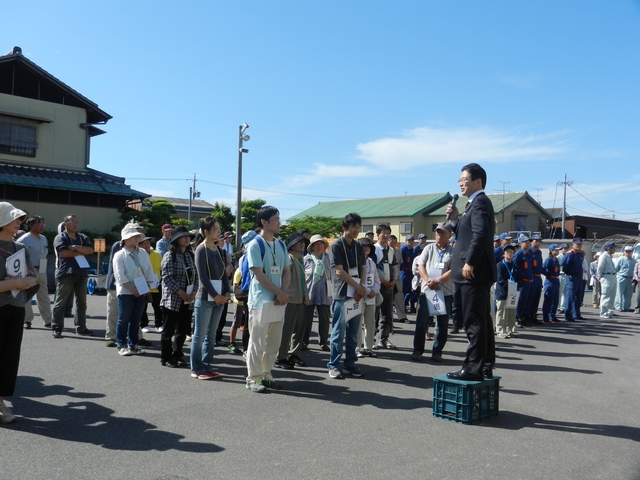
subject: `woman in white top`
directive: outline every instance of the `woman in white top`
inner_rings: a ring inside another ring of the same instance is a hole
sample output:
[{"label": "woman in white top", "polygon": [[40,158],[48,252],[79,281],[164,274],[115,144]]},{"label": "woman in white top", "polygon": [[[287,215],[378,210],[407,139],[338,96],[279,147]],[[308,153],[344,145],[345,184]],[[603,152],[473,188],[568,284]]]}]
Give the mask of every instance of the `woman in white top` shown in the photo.
[{"label": "woman in white top", "polygon": [[126,224],[121,233],[121,241],[123,248],[115,254],[113,264],[118,306],[118,320],[116,328],[116,342],[120,356],[128,356],[145,352],[138,348],[139,334],[139,325],[142,315],[147,303],[147,295],[150,291],[149,286],[157,282],[147,252],[138,247],[138,243],[145,236],[132,224]]}]

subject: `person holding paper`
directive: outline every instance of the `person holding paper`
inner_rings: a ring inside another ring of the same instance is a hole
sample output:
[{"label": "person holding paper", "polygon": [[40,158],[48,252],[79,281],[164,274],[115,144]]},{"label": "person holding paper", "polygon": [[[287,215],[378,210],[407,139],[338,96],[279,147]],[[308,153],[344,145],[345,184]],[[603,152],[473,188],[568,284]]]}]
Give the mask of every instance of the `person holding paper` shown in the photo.
[{"label": "person holding paper", "polygon": [[420,275],[421,287],[414,339],[413,353],[410,357],[412,361],[419,361],[424,352],[425,344],[425,336],[428,331],[428,325],[432,316],[436,316],[436,334],[432,352],[432,360],[438,362],[442,361],[442,352],[447,340],[447,328],[453,302],[454,286],[451,277],[450,265],[452,256],[452,248],[449,244],[449,240],[452,234],[451,226],[444,222],[437,225],[435,232],[436,242],[427,244],[423,249],[416,263]]},{"label": "person holding paper", "polygon": [[226,271],[226,252],[216,245],[220,237],[221,230],[219,222],[211,217],[206,217],[200,223],[200,231],[196,243],[201,240],[195,251],[195,261],[199,282],[199,286],[194,308],[195,318],[190,354],[191,377],[203,380],[209,380],[219,377],[219,373],[213,369],[212,363],[215,344],[216,331],[224,310],[224,306],[229,302],[230,294],[230,288]]},{"label": "person holding paper", "polygon": [[116,342],[119,355],[128,356],[145,353],[138,347],[139,341],[139,324],[147,304],[147,295],[150,291],[149,285],[154,284],[157,280],[152,268],[147,252],[143,249],[139,248],[138,243],[145,236],[138,231],[136,224],[129,223],[121,230],[121,239],[122,249],[115,254],[113,261],[113,268],[116,287],[118,310],[118,319],[116,327]]},{"label": "person holding paper", "polygon": [[256,223],[261,227],[261,233],[247,245],[246,257],[251,274],[251,281],[248,300],[250,337],[246,358],[247,371],[246,388],[257,393],[262,393],[269,389],[280,389],[280,385],[274,380],[271,374],[281,341],[285,310],[289,298],[286,292],[291,278],[291,262],[284,242],[275,237],[280,231],[280,215],[278,209],[272,206],[263,206],[256,215]]},{"label": "person holding paper", "polygon": [[362,314],[363,328],[358,330],[358,345],[356,352],[358,358],[369,357],[377,357],[377,355],[373,350],[374,345],[375,321],[376,299],[380,291],[380,279],[376,263],[377,259],[374,244],[368,237],[364,237],[359,241],[363,248],[366,261],[366,292]]},{"label": "person holding paper", "polygon": [[15,416],[4,402],[5,397],[14,395],[20,358],[20,352],[23,335],[23,324],[25,316],[25,305],[28,293],[24,292],[38,284],[33,268],[26,254],[26,247],[13,241],[13,236],[19,231],[21,222],[26,218],[27,214],[23,211],[6,202],[0,202],[0,423],[11,423],[16,420]]},{"label": "person holding paper", "polygon": [[77,335],[92,336],[93,332],[86,327],[86,310],[87,280],[89,273],[89,265],[86,257],[93,254],[93,246],[90,238],[79,232],[79,223],[76,215],[68,215],[64,220],[65,230],[54,238],[54,247],[58,256],[58,262],[56,276],[56,288],[55,301],[53,309],[53,317],[51,326],[54,338],[61,338],[64,325],[65,307],[70,296],[75,295],[76,303],[74,322]]},{"label": "person holding paper", "polygon": [[513,300],[513,295],[516,295],[518,283],[521,279],[520,273],[513,259],[515,249],[513,245],[505,245],[502,249],[503,259],[497,265],[497,278],[495,290],[496,310],[496,331],[498,337],[509,339],[516,335],[515,327],[516,323],[516,312],[515,305],[509,305]]},{"label": "person holding paper", "polygon": [[[35,215],[29,217],[25,222],[28,232],[19,239],[19,242],[27,247],[27,253],[37,275],[37,279],[40,286],[37,293],[36,298],[38,310],[46,328],[51,326],[52,313],[47,280],[47,265],[48,243],[47,239],[43,234],[45,224],[45,220],[40,216]],[[34,317],[31,299],[27,299],[25,306],[25,314],[24,329],[30,329]]]},{"label": "person holding paper", "polygon": [[[187,366],[182,349],[187,336],[191,330],[191,320],[194,301],[198,291],[199,284],[193,250],[190,244],[192,237],[188,229],[182,225],[172,230],[171,239],[171,246],[163,258],[161,266],[162,276],[162,294],[161,305],[163,309],[164,320],[161,338],[161,365],[173,368]],[[175,339],[171,342],[175,334]]]},{"label": "person holding paper", "polygon": [[[327,365],[330,378],[343,379],[343,373],[356,377],[363,377],[360,369],[356,366],[357,358],[356,352],[358,332],[361,325],[361,301],[366,295],[366,262],[363,248],[357,240],[361,226],[361,217],[355,213],[350,213],[345,216],[342,222],[343,235],[330,245],[330,254],[332,270],[333,296],[333,319],[330,343],[330,360]],[[343,344],[345,357],[343,370],[340,369],[340,363],[343,353]]]}]

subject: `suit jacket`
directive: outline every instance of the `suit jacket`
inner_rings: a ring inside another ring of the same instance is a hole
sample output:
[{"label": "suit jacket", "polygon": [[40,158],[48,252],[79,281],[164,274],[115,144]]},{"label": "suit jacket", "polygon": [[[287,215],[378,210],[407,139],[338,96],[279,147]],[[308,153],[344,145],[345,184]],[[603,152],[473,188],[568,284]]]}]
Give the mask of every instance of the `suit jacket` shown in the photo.
[{"label": "suit jacket", "polygon": [[[451,265],[452,276],[454,283],[487,283],[491,284],[496,281],[496,265],[493,244],[495,225],[495,217],[492,204],[485,193],[481,192],[474,199],[466,211],[460,216],[454,230],[456,234],[456,238]],[[462,277],[462,269],[465,263],[474,267],[474,280],[468,280]]]}]

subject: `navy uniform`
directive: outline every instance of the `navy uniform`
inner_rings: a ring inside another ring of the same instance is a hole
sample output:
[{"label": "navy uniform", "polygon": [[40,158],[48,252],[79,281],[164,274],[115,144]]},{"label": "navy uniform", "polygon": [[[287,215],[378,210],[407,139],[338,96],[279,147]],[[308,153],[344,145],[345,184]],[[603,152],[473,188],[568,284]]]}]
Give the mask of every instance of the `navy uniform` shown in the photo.
[{"label": "navy uniform", "polygon": [[544,289],[544,297],[542,310],[543,314],[542,322],[547,323],[551,323],[558,320],[556,316],[556,311],[558,306],[560,286],[559,278],[560,268],[558,259],[552,253],[559,250],[556,244],[549,245],[550,254],[543,264],[542,272],[545,276]]},{"label": "navy uniform", "polygon": [[583,267],[584,255],[581,249],[582,242],[582,238],[573,238],[573,249],[563,255],[560,265],[566,276],[566,284],[564,312],[566,321],[573,321],[576,319],[582,319],[580,308],[581,304],[580,300],[583,282]]},{"label": "navy uniform", "polygon": [[531,303],[533,291],[533,280],[532,257],[530,250],[530,239],[526,234],[521,234],[518,238],[521,248],[514,254],[513,261],[520,274],[520,280],[518,284],[520,294],[516,310],[516,327],[531,326],[532,322],[530,313],[531,309]]},{"label": "navy uniform", "polygon": [[542,323],[536,318],[538,307],[540,301],[543,285],[541,276],[543,272],[543,258],[542,253],[539,247],[541,236],[540,234],[533,234],[531,238],[533,242],[536,241],[536,245],[531,246],[530,251],[532,258],[533,281],[532,292],[532,296],[530,304],[530,313],[531,318],[534,323]]}]

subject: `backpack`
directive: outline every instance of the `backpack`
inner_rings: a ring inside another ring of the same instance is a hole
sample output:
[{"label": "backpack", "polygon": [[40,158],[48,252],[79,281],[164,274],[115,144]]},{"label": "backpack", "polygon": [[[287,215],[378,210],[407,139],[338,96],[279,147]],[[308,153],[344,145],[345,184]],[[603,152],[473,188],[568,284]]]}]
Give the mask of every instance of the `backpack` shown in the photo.
[{"label": "backpack", "polygon": [[[241,301],[248,299],[248,295],[253,275],[249,268],[246,253],[243,257],[241,268],[240,298],[236,293],[236,298]],[[264,259],[265,253],[265,245],[261,236],[257,236],[255,239],[260,247],[261,258]],[[280,239],[276,239],[283,249],[286,255],[286,246]]]}]

